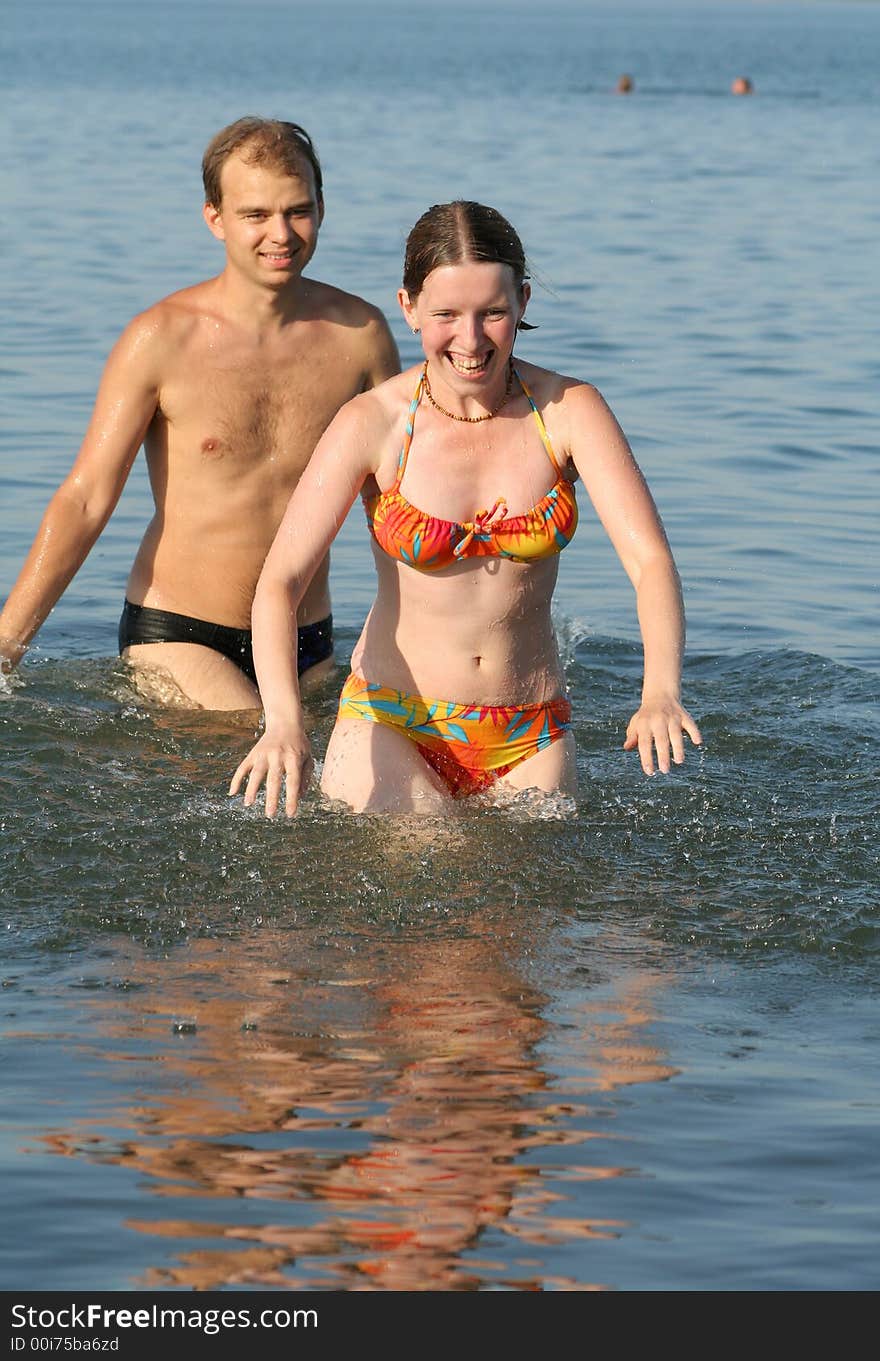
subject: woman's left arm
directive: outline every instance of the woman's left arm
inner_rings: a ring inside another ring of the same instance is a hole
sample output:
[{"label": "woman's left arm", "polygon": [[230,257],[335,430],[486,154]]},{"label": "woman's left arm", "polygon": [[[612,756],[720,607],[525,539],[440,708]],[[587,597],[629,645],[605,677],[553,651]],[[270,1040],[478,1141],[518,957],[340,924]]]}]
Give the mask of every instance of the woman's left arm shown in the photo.
[{"label": "woman's left arm", "polygon": [[655,765],[666,774],[672,762],[684,761],[684,732],[696,745],[703,741],[697,724],[681,703],[681,675],[685,636],[685,621],[680,580],[652,495],[616,419],[597,389],[580,383],[566,390],[563,403],[568,425],[570,454],[600,519],[634,587],[644,654],[644,669],[641,705],[628,723],[623,749],[638,749],[645,774],[654,774]]}]

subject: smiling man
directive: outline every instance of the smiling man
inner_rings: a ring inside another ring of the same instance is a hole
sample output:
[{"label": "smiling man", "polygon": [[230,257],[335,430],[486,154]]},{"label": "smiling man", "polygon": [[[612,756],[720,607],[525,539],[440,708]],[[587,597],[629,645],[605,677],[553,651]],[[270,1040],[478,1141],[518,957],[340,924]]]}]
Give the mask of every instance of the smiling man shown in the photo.
[{"label": "smiling man", "polygon": [[[30,551],[0,616],[0,668],[13,667],[85,559],[115,508],[141,444],[145,450],[155,507],[129,575],[118,643],[150,697],[219,710],[258,706],[250,639],[250,610],[256,582],[288,500],[325,428],[345,401],[400,371],[397,350],[384,316],[366,301],[303,274],[314,253],[324,212],[321,169],[311,138],[297,123],[247,117],[221,130],[208,146],[203,161],[205,223],[226,250],[221,274],[165,298],[131,321],[109,355],[86,436],[71,470],[51,500]],[[313,577],[298,612],[298,671],[317,678],[333,664],[328,558]]]}]

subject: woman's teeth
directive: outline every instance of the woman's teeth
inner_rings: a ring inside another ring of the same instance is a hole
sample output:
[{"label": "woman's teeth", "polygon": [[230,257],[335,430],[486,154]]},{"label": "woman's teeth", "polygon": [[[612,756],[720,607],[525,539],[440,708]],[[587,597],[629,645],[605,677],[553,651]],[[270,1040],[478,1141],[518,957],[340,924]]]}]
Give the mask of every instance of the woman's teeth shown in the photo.
[{"label": "woman's teeth", "polygon": [[467,359],[450,354],[448,356],[451,364],[458,371],[464,373],[469,373],[478,372],[484,369],[488,362],[488,357],[484,358]]}]

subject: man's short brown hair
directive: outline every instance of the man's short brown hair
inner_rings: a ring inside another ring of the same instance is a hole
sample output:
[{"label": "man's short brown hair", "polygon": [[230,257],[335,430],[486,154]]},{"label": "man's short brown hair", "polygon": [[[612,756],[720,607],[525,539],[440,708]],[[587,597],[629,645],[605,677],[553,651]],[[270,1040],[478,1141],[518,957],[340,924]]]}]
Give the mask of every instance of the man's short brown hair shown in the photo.
[{"label": "man's short brown hair", "polygon": [[311,138],[304,128],[296,123],[245,115],[217,133],[207,147],[202,160],[202,173],[206,203],[217,209],[221,207],[222,193],[220,181],[223,165],[232,154],[243,151],[248,164],[265,165],[302,178],[306,165],[312,170],[318,203],[323,203],[323,184],[320,163]]}]

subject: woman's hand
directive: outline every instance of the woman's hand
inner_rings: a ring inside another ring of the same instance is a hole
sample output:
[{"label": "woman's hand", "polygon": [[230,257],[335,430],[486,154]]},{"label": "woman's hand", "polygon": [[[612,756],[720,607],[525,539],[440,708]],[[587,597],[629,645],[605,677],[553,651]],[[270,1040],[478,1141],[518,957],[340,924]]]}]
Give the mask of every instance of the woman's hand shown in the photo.
[{"label": "woman's hand", "polygon": [[235,771],[229,789],[230,796],[235,795],[247,776],[244,798],[245,807],[253,805],[260,787],[265,783],[266,789],[265,815],[272,818],[278,809],[283,781],[285,785],[285,814],[292,817],[308,787],[314,769],[309,740],[301,728],[275,726],[267,729]]},{"label": "woman's hand", "polygon": [[638,749],[643,769],[646,775],[654,775],[654,752],[656,748],[657,766],[661,772],[668,773],[670,769],[670,753],[675,764],[681,764],[685,758],[683,733],[687,733],[694,745],[701,745],[702,739],[698,726],[688,712],[671,696],[644,697],[641,706],[629,721],[623,746],[624,750]]}]

